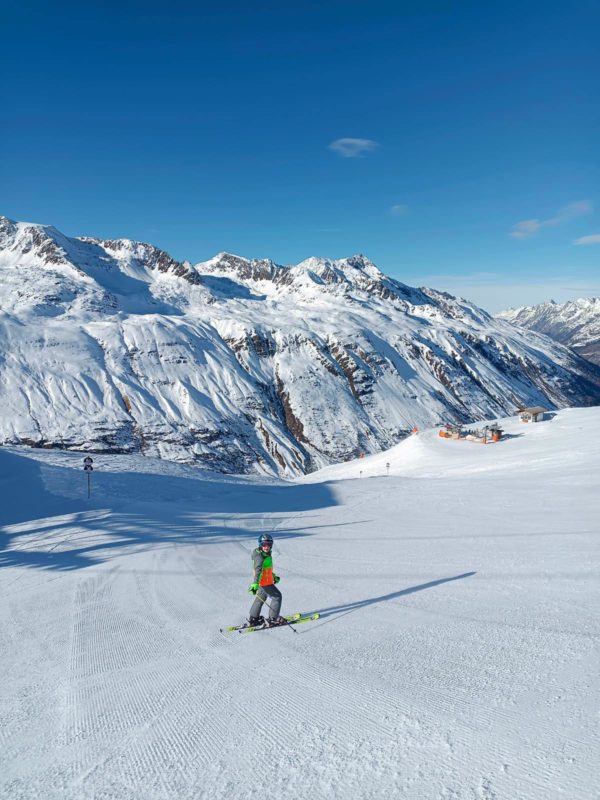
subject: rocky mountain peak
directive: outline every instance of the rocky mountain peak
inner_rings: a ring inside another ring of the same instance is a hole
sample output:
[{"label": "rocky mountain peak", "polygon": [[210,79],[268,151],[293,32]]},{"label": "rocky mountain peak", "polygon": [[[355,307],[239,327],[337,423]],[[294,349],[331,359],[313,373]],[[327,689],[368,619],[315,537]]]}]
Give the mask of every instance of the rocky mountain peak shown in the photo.
[{"label": "rocky mountain peak", "polygon": [[79,237],[79,241],[102,248],[122,269],[133,268],[138,274],[142,271],[146,271],[151,275],[155,272],[174,275],[183,279],[193,285],[199,285],[201,281],[196,271],[189,262],[181,262],[174,259],[165,251],[153,245],[137,241],[125,239],[108,240],[89,237]]},{"label": "rocky mountain peak", "polygon": [[508,415],[519,405],[586,405],[600,402],[600,369],[550,339],[494,319],[471,303],[433,289],[414,289],[387,277],[362,254],[344,259],[311,258],[291,266],[224,253],[194,267],[149,244],[126,239],[68,238],[54,228],[0,219],[0,349],[12,358],[0,361],[0,442],[115,452],[133,452],[196,463],[223,471],[294,475],[391,446],[413,429],[445,422],[462,422]]},{"label": "rocky mountain peak", "polygon": [[208,261],[196,264],[195,268],[199,273],[222,274],[242,282],[263,281],[270,281],[274,280],[282,268],[269,259],[249,259],[226,252],[221,252]]},{"label": "rocky mountain peak", "polygon": [[581,356],[600,365],[600,298],[592,297],[590,298],[580,298],[560,304],[552,300],[538,305],[506,310],[497,314],[497,318],[506,320],[517,326],[542,333],[571,348]]}]

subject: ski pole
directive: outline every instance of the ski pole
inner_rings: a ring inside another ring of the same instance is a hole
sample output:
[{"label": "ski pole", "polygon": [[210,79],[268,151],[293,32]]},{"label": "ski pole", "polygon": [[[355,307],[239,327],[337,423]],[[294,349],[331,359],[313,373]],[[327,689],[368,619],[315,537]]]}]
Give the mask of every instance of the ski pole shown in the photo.
[{"label": "ski pole", "polygon": [[[273,610],[271,605],[268,601],[268,596],[265,594],[263,602],[269,609]],[[298,633],[295,627],[294,628],[290,622],[291,621],[287,621],[287,626],[290,627],[293,632],[297,634]],[[259,588],[256,593],[257,594],[259,593],[262,587],[259,587]]]}]

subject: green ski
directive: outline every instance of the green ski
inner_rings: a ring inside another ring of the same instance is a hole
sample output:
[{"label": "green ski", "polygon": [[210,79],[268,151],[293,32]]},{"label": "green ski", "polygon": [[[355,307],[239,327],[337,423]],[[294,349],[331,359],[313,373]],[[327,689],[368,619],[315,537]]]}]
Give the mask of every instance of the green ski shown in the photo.
[{"label": "green ski", "polygon": [[[220,629],[220,632],[231,632],[245,630],[250,630],[246,623],[243,624],[234,626],[230,626]],[[301,613],[296,613],[285,618],[287,622],[290,622],[301,619],[302,615]],[[263,626],[256,626],[252,628],[254,630]]]},{"label": "green ski", "polygon": [[321,614],[316,613],[310,616],[303,616],[299,615],[291,619],[286,617],[286,622],[278,625],[269,626],[267,625],[263,625],[252,627],[239,628],[236,630],[240,633],[245,633],[276,629],[280,627],[285,627],[289,625],[295,626],[295,625],[319,619]]}]

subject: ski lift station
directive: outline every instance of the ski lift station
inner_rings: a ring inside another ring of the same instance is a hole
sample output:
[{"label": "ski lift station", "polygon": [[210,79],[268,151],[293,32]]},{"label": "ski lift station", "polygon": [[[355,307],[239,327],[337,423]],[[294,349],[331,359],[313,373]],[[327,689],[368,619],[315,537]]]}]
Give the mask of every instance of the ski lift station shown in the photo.
[{"label": "ski lift station", "polygon": [[524,408],[519,411],[520,418],[522,422],[534,422],[543,421],[545,412],[545,409],[541,407],[532,407],[528,408]]},{"label": "ski lift station", "polygon": [[448,439],[464,440],[486,444],[500,441],[504,432],[495,421],[492,425],[487,425],[481,430],[463,430],[462,426],[458,424],[447,424],[439,432],[440,437]]}]

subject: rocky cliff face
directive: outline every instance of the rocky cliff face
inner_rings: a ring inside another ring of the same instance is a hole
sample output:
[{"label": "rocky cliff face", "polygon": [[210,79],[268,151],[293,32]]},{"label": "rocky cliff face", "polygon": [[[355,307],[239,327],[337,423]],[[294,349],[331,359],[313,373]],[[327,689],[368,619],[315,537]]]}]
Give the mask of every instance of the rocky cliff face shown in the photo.
[{"label": "rocky cliff face", "polygon": [[461,299],[430,289],[415,289],[389,278],[364,256],[335,260],[312,258],[293,266],[281,266],[269,260],[250,260],[224,253],[197,265],[178,261],[151,245],[132,241],[66,237],[54,228],[0,219],[0,442],[91,451],[132,452],[197,463],[219,470],[293,475],[392,446],[412,429],[449,421],[468,421],[509,414],[521,403],[554,407],[600,403],[600,369],[543,336],[520,330]]},{"label": "rocky cliff face", "polygon": [[518,326],[544,334],[572,349],[582,357],[600,365],[600,298],[584,298],[562,304],[558,304],[553,301],[539,305],[507,310],[496,316],[501,319],[507,320]]}]

